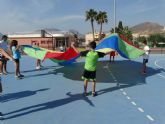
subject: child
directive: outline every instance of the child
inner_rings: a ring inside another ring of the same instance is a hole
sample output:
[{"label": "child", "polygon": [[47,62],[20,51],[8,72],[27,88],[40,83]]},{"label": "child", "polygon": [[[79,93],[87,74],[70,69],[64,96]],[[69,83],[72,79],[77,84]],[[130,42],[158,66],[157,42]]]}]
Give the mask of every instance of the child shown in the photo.
[{"label": "child", "polygon": [[116,54],[116,51],[111,51],[110,54],[110,62],[113,61],[114,63],[114,58]]},{"label": "child", "polygon": [[25,76],[23,75],[21,75],[20,70],[20,63],[19,59],[21,58],[21,54],[19,50],[20,48],[18,45],[18,41],[17,40],[13,40],[11,43],[10,50],[11,48],[12,53],[15,63],[15,77],[20,79],[21,78]]},{"label": "child", "polygon": [[41,66],[41,61],[42,60],[38,59],[36,61],[36,69],[39,70],[41,69],[42,65]]},{"label": "child", "polygon": [[93,97],[97,95],[95,91],[96,83],[96,66],[98,59],[98,58],[106,56],[104,55],[106,54],[99,52],[95,51],[96,46],[96,42],[95,41],[91,42],[90,42],[88,46],[89,48],[87,49],[90,49],[79,53],[81,54],[79,55],[86,57],[85,62],[84,72],[83,73],[82,78],[84,81],[84,96],[86,96],[86,92],[87,88],[88,80],[92,81],[92,95]]},{"label": "child", "polygon": [[[4,55],[0,54],[0,74],[8,75],[7,74],[7,68],[6,70],[7,66],[6,67],[7,64],[7,60],[8,60]],[[3,34],[2,39],[0,42],[0,48],[4,50],[6,53],[8,51],[8,47],[7,42],[8,37],[5,35],[4,36]]]},{"label": "child", "polygon": [[148,62],[150,50],[149,46],[147,45],[147,41],[145,39],[143,43],[144,43],[144,49],[145,53],[143,55],[143,61],[142,74],[146,74],[146,68],[147,66],[146,65]]}]

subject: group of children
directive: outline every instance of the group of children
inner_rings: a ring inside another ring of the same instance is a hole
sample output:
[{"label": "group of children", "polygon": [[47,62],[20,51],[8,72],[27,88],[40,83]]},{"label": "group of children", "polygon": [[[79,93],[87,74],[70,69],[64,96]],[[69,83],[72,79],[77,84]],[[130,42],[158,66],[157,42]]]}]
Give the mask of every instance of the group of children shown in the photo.
[{"label": "group of children", "polygon": [[[84,90],[83,95],[86,96],[87,94],[87,87],[89,79],[91,82],[92,80],[92,95],[93,97],[97,95],[96,90],[95,92],[96,84],[96,68],[97,62],[100,57],[104,57],[105,55],[110,54],[110,58],[112,56],[113,58],[116,54],[116,52],[115,51],[110,53],[103,53],[95,51],[96,46],[96,42],[94,41],[89,43],[88,48],[87,50],[80,52],[80,55],[86,58],[85,59],[84,71],[82,75],[82,79],[84,80]],[[19,62],[20,64],[19,60],[21,57],[20,50],[19,52],[20,47],[18,46],[18,42],[15,40],[14,39],[11,43],[10,48],[12,52],[12,57],[9,56],[4,50],[2,46],[0,48],[0,59],[1,63],[6,64],[3,59],[3,56],[6,60],[9,59],[13,61],[14,61],[15,67],[15,75],[18,79],[19,78],[24,76],[20,73]],[[143,61],[142,74],[146,74],[146,65],[148,62],[150,50],[149,46],[147,45],[147,41],[144,41],[144,50],[145,52],[143,56]],[[37,64],[39,68],[41,65],[41,61],[37,59]],[[1,78],[0,79],[0,93],[2,93],[2,89]],[[3,36],[2,40],[7,40],[7,36]],[[76,50],[76,49],[74,46],[74,42],[71,46]],[[2,115],[2,114],[0,111],[0,119]],[[4,72],[6,71],[5,69]],[[2,42],[1,43],[2,45]],[[113,59],[114,61],[114,58]]]},{"label": "group of children", "polygon": [[[7,73],[8,73],[6,69],[7,65],[7,62],[9,59],[14,62],[15,68],[15,76],[16,78],[20,78],[24,76],[20,73],[20,66],[19,66],[20,64],[19,59],[21,58],[20,47],[19,45],[18,47],[18,41],[16,40],[12,40],[10,44],[10,50],[8,47],[7,40],[8,38],[5,34],[4,36],[3,34],[2,39],[0,42],[0,48],[1,50],[0,53],[0,74],[3,75],[1,74],[7,75]],[[5,52],[1,52],[2,50],[3,51]],[[10,55],[11,52],[11,57]]]},{"label": "group of children", "polygon": [[[87,94],[87,85],[89,80],[92,81],[92,96],[96,96],[97,95],[95,91],[96,83],[96,66],[98,59],[98,58],[103,57],[108,54],[110,54],[110,58],[112,56],[113,58],[116,54],[116,52],[115,51],[106,53],[102,53],[102,52],[95,51],[96,46],[96,42],[94,41],[89,43],[88,48],[87,50],[80,52],[80,55],[85,57],[85,62],[84,71],[82,77],[82,78],[84,81],[84,96],[88,95]],[[0,47],[0,51],[2,49],[0,52],[2,57],[1,58],[2,66],[4,63],[2,62],[4,62],[2,58],[4,57],[5,59],[9,58],[10,60],[14,61],[15,67],[15,77],[20,78],[24,76],[20,73],[20,69],[19,65],[20,63],[19,59],[21,58],[20,49],[19,51],[20,47],[18,46],[18,42],[15,40],[14,39],[11,43],[10,48],[12,53],[12,57],[8,57],[3,54],[2,55],[3,47]],[[150,49],[149,48],[146,41],[144,41],[145,46],[144,48],[145,54],[143,56],[143,63],[142,74],[145,74],[146,72],[146,63],[148,62],[149,54]],[[41,65],[41,61],[37,59],[37,69],[39,69]],[[3,36],[2,40],[7,40],[7,36]],[[2,87],[0,82],[0,92],[2,92]],[[77,49],[74,46],[74,42],[71,46],[75,49]],[[114,61],[114,58],[113,59]]]}]

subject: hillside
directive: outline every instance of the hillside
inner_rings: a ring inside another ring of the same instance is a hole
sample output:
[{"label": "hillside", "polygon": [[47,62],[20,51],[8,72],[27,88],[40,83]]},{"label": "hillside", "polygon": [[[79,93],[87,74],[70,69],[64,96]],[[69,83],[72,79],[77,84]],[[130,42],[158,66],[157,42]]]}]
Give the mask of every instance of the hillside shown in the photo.
[{"label": "hillside", "polygon": [[145,34],[160,33],[165,32],[165,30],[163,30],[164,28],[165,27],[158,24],[159,23],[147,22],[143,22],[145,23],[141,23],[130,28],[130,30],[134,33]]}]

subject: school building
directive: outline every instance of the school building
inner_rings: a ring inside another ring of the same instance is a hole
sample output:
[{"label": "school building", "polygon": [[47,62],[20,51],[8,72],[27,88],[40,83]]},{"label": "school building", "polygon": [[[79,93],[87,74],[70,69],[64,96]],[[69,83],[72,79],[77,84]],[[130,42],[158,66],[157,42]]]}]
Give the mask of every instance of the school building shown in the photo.
[{"label": "school building", "polygon": [[75,37],[74,34],[68,31],[64,31],[52,29],[45,29],[43,30],[39,30],[31,32],[26,32],[16,33],[8,34],[9,40],[17,40],[19,45],[39,45],[37,46],[49,49],[57,49],[61,46],[63,46],[65,48],[69,47],[72,41],[75,41]]}]

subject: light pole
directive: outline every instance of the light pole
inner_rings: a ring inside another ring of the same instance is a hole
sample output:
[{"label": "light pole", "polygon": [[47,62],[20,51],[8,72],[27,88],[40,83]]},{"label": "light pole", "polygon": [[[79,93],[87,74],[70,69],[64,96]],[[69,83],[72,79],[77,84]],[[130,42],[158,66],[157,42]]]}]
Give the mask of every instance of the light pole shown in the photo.
[{"label": "light pole", "polygon": [[114,0],[114,33],[116,33],[116,0]]},{"label": "light pole", "polygon": [[42,29],[41,32],[41,37],[45,37],[45,34],[47,34],[51,36],[52,38],[53,51],[54,49],[55,51],[55,43],[53,34],[47,32],[46,30]]}]

